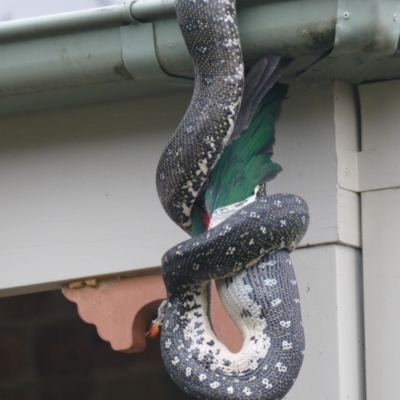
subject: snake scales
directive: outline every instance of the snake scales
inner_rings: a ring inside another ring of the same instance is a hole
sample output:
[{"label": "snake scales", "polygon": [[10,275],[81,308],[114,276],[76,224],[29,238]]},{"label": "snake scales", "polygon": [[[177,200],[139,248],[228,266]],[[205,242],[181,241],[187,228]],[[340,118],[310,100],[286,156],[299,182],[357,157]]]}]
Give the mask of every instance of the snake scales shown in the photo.
[{"label": "snake scales", "polygon": [[[162,353],[167,370],[178,385],[188,393],[202,399],[255,399],[272,400],[281,399],[291,387],[300,370],[304,351],[304,339],[297,286],[289,254],[305,234],[309,220],[307,204],[297,196],[286,194],[267,196],[262,184],[256,195],[243,202],[214,212],[209,232],[175,246],[164,255],[162,262],[163,276],[168,296],[161,339]],[[240,108],[244,84],[244,72],[234,0],[176,0],[176,12],[180,27],[194,64],[195,74],[195,88],[193,97],[185,115],[161,156],[157,170],[157,188],[160,200],[167,214],[185,231],[190,232],[192,207],[208,177],[230,139]],[[242,332],[244,339],[243,349],[234,355],[215,337],[209,317],[209,284],[212,279],[218,279],[217,286],[223,304]]]}]

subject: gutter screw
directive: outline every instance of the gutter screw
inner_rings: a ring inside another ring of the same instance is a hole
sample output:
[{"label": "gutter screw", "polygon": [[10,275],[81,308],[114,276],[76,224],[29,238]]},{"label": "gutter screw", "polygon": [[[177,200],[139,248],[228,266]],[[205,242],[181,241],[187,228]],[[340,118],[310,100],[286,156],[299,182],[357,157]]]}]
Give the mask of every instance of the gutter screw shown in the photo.
[{"label": "gutter screw", "polygon": [[346,12],[343,13],[344,20],[345,18],[346,20],[349,19],[350,15],[350,13],[346,11]]},{"label": "gutter screw", "polygon": [[398,15],[395,13],[393,16],[393,20],[396,21],[398,20]]}]

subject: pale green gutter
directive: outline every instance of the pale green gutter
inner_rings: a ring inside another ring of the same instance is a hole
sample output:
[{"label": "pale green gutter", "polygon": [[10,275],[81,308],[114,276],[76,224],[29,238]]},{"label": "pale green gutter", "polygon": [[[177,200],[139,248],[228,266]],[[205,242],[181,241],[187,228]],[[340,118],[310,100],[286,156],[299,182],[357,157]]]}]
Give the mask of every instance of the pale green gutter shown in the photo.
[{"label": "pale green gutter", "polygon": [[[191,85],[192,65],[174,15],[174,2],[170,0],[131,1],[123,5],[23,20],[0,23],[0,114],[7,114],[98,103],[179,90]],[[335,77],[357,83],[369,80],[385,79],[387,68],[389,78],[400,77],[400,66],[396,57],[400,26],[394,15],[400,15],[400,2],[391,0],[238,0],[240,31],[246,67],[250,66],[268,52],[276,52],[295,59],[286,74],[308,77]]]},{"label": "pale green gutter", "polygon": [[5,42],[26,39],[31,39],[42,36],[51,36],[51,35],[97,28],[108,26],[118,26],[122,24],[135,22],[130,11],[132,3],[129,2],[121,5],[86,10],[66,13],[19,20],[11,21],[0,23],[0,42]]}]

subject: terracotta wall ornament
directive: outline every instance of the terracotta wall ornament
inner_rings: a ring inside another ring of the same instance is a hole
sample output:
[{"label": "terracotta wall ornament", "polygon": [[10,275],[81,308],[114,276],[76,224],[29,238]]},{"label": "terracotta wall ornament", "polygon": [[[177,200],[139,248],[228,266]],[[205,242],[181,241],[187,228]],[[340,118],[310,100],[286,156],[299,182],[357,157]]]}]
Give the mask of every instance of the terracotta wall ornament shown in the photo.
[{"label": "terracotta wall ornament", "polygon": [[[117,351],[132,353],[145,351],[146,345],[146,334],[162,300],[166,298],[165,288],[160,274],[153,274],[105,281],[98,284],[95,280],[84,281],[80,284],[72,285],[63,289],[64,296],[69,300],[77,304],[78,312],[83,321],[96,326],[98,334],[103,340],[108,341],[113,349]],[[213,283],[212,290],[211,315],[215,332],[220,339],[231,351],[236,352],[240,350],[243,340],[239,331],[226,312],[220,301]]]}]

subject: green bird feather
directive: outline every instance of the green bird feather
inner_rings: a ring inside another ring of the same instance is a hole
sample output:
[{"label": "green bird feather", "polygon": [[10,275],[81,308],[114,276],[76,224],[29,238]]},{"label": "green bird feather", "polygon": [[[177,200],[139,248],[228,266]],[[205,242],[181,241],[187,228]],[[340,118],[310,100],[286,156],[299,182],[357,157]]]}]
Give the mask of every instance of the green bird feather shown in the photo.
[{"label": "green bird feather", "polygon": [[206,211],[211,215],[218,208],[242,201],[252,195],[256,186],[273,179],[282,170],[279,165],[271,160],[273,146],[275,142],[275,121],[279,113],[282,101],[286,97],[288,88],[286,85],[277,84],[269,91],[257,110],[248,128],[232,143],[227,147],[211,174],[205,194]]},{"label": "green bird feather", "polygon": [[288,93],[288,86],[278,83],[271,88],[259,104],[246,129],[231,143],[227,146],[218,162],[212,171],[207,184],[203,193],[195,203],[192,212],[192,237],[198,236],[207,229],[208,219],[216,209],[230,205],[244,200],[253,194],[256,186],[274,179],[282,169],[279,165],[271,160],[273,153],[273,146],[275,142],[275,123],[279,115],[282,103]]}]

